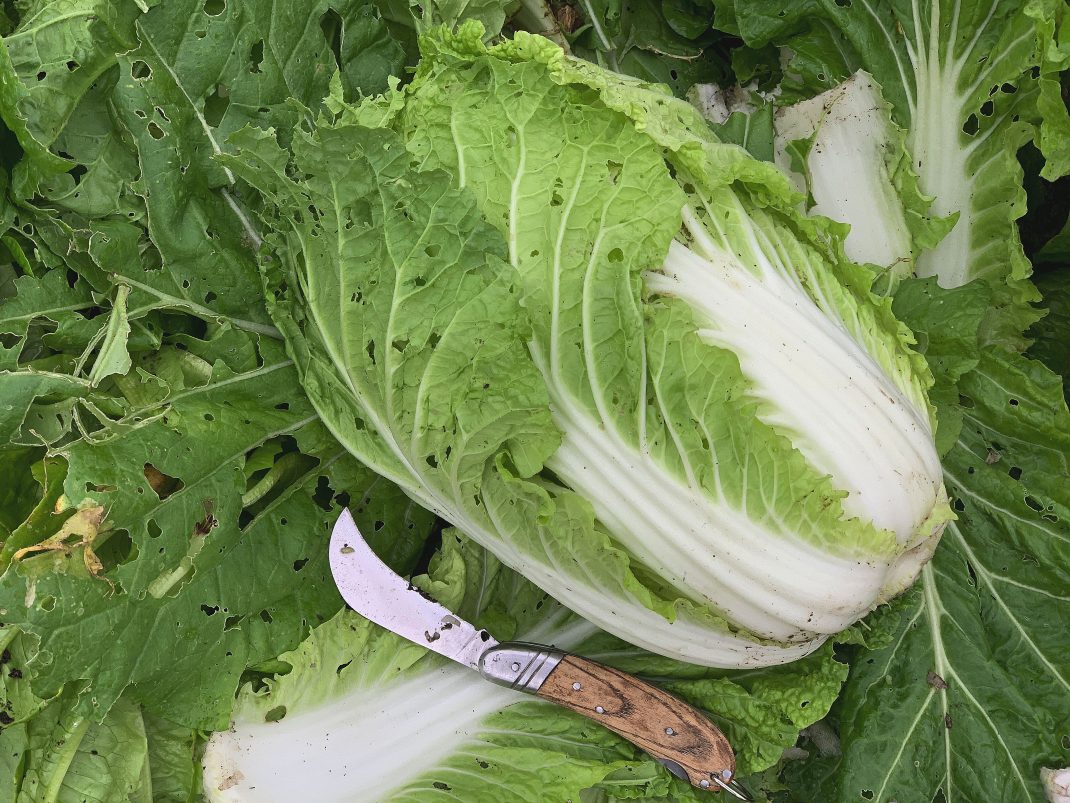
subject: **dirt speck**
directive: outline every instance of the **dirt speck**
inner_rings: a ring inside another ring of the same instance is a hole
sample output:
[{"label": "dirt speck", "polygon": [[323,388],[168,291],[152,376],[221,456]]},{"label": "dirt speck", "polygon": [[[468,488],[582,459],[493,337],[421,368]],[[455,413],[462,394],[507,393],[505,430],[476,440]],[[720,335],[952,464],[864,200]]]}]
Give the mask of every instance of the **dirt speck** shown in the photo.
[{"label": "dirt speck", "polygon": [[218,786],[218,791],[225,791],[233,787],[244,780],[244,776],[241,772],[236,770],[225,778]]},{"label": "dirt speck", "polygon": [[436,601],[433,596],[432,596],[421,588],[409,582],[407,588],[408,591],[412,591],[417,593],[426,600],[434,602]]}]

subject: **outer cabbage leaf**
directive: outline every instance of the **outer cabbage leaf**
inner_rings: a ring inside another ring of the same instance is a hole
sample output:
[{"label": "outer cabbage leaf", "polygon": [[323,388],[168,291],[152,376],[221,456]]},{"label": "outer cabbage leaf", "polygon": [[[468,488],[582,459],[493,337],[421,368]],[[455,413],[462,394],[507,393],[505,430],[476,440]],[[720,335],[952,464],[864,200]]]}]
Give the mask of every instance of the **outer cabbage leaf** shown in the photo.
[{"label": "outer cabbage leaf", "polygon": [[194,732],[145,715],[137,706],[121,699],[100,723],[76,715],[76,691],[72,689],[57,698],[28,722],[7,726],[0,734],[3,760],[13,760],[4,777],[3,799],[23,803],[34,803],[45,800],[61,803],[79,803],[90,800],[130,803],[187,803],[197,791],[198,770],[194,759],[196,739]]},{"label": "outer cabbage leaf", "polygon": [[1070,376],[1070,271],[1065,268],[1058,270],[1051,270],[1037,277],[1037,284],[1044,296],[1044,303],[1048,313],[1026,333],[1035,340],[1028,353],[1032,357],[1041,361],[1050,369],[1067,380]]},{"label": "outer cabbage leaf", "polygon": [[[23,370],[0,372],[0,392],[4,393],[5,407],[0,416],[0,437],[12,445],[40,445],[54,442],[65,433],[75,400],[85,395],[89,389],[88,381],[62,374],[28,368]],[[44,404],[39,403],[43,396],[48,399]]]},{"label": "outer cabbage leaf", "polygon": [[[193,732],[187,730],[179,735],[170,729],[153,734],[153,722],[147,721],[137,706],[124,700],[118,702],[100,724],[78,715],[73,693],[65,693],[25,725],[27,753],[25,763],[16,775],[18,803],[46,800],[67,803],[91,800],[142,803],[162,801],[177,803],[188,800],[194,791]],[[179,751],[185,745],[185,783],[155,788],[152,775],[164,771],[153,766],[153,748],[166,750],[164,743],[176,738]]]},{"label": "outer cabbage leaf", "polygon": [[89,392],[88,379],[69,375],[53,360],[20,360],[23,356],[36,357],[31,328],[46,324],[60,326],[75,324],[84,318],[79,314],[95,305],[85,281],[77,280],[72,287],[61,271],[47,272],[41,279],[25,274],[12,282],[14,294],[0,303],[0,333],[8,336],[10,342],[7,363],[0,365],[0,392],[6,401],[0,412],[0,449],[23,445],[39,445],[57,440],[65,434],[74,400]]},{"label": "outer cabbage leaf", "polygon": [[[203,339],[183,333],[185,318],[176,314],[155,350],[134,352],[132,369],[89,386],[55,456],[40,463],[41,449],[12,449],[2,452],[5,492],[19,492],[5,509],[0,551],[0,687],[0,743],[4,748],[5,800],[188,800],[196,779],[191,728],[225,724],[240,672],[298,642],[309,626],[326,618],[342,604],[327,577],[326,561],[317,548],[340,504],[350,499],[371,540],[391,564],[405,571],[419,555],[432,521],[388,483],[362,469],[314,421],[281,348],[219,323]],[[68,286],[67,271],[50,271],[37,280],[27,276],[0,311],[23,359],[80,315],[82,294]],[[57,361],[71,382],[83,368],[60,352],[36,359]],[[136,703],[185,721],[185,727],[162,721]],[[114,308],[93,323],[106,332],[115,316]],[[188,647],[173,651],[176,626]],[[144,308],[131,325],[143,325]]]},{"label": "outer cabbage leaf", "polygon": [[31,197],[42,179],[65,172],[72,166],[68,159],[50,151],[84,95],[98,78],[116,63],[116,54],[133,46],[135,21],[148,6],[142,3],[89,0],[41,0],[24,4],[17,28],[0,41],[0,117],[17,138],[25,156],[13,170],[13,189],[19,198]]},{"label": "outer cabbage leaf", "polygon": [[8,449],[0,452],[0,468],[6,481],[0,491],[0,540],[6,540],[15,529],[27,519],[37,502],[38,483],[33,476],[33,467],[38,464],[41,456],[40,451],[35,449]]},{"label": "outer cabbage leaf", "polygon": [[[230,693],[246,666],[272,657],[298,641],[309,626],[332,614],[341,603],[327,577],[326,556],[314,550],[337,510],[330,497],[344,492],[359,500],[357,512],[393,564],[405,567],[417,557],[431,521],[424,513],[407,522],[381,516],[382,507],[406,506],[398,491],[355,465],[343,449],[329,440],[302,395],[294,393],[297,379],[279,347],[251,350],[249,363],[234,371],[212,349],[237,345],[221,335],[215,343],[182,337],[183,351],[170,345],[140,362],[122,382],[131,396],[117,400],[101,390],[87,396],[81,435],[57,450],[63,459],[49,461],[38,510],[11,532],[0,551],[0,607],[4,623],[40,638],[41,650],[28,661],[36,694],[53,696],[71,681],[87,680],[92,693],[77,697],[78,716],[101,720],[128,685],[137,684],[132,696],[154,712],[195,728],[225,723]],[[188,647],[180,659],[169,648],[177,628]],[[292,437],[302,454],[279,444]],[[374,529],[375,520],[397,522]]]},{"label": "outer cabbage leaf", "polygon": [[1018,332],[1035,317],[1024,303],[1036,299],[1036,292],[1024,278],[1031,272],[1013,222],[1025,212],[1022,172],[1014,153],[1032,136],[1043,113],[1047,131],[1058,126],[1058,114],[1050,101],[1039,111],[1037,99],[1051,98],[1039,76],[1054,43],[1056,19],[1062,12],[1062,0],[1019,2],[958,0],[861,0],[854,3],[831,0],[800,4],[763,1],[720,5],[726,21],[754,48],[773,42],[803,55],[789,66],[788,77],[802,82],[810,93],[840,81],[862,66],[878,81],[899,125],[907,132],[907,149],[922,193],[932,197],[936,216],[959,215],[948,235],[917,259],[919,276],[937,276],[943,287],[956,287],[980,276],[1008,282],[1012,291],[998,303],[1017,305]]},{"label": "outer cabbage leaf", "polygon": [[1036,139],[1037,145],[1046,161],[1040,175],[1051,182],[1070,173],[1070,115],[1067,107],[1066,90],[1070,67],[1070,6],[1064,4],[1056,9],[1054,15],[1054,30],[1052,40],[1047,42],[1040,64],[1040,69],[1037,106],[1041,119]]},{"label": "outer cabbage leaf", "polygon": [[[1045,265],[1064,266],[1070,262],[1070,218],[1064,218],[1056,223],[1057,231],[1046,239],[1033,257],[1034,261],[1037,265]],[[1056,183],[1053,187],[1058,188],[1061,183]],[[1045,292],[1042,288],[1042,294],[1046,296]],[[1065,179],[1061,184],[1066,184]]]},{"label": "outer cabbage leaf", "polygon": [[938,451],[943,455],[950,451],[958,439],[962,425],[963,409],[959,403],[959,379],[978,365],[984,347],[977,335],[986,309],[991,306],[992,288],[984,283],[976,282],[950,292],[940,290],[935,278],[905,282],[897,291],[893,305],[897,315],[913,326],[921,348],[939,381],[932,388],[930,397],[939,410],[937,434]]},{"label": "outer cabbage leaf", "polygon": [[[299,648],[280,657],[288,669],[259,688],[244,687],[231,729],[213,735],[205,754],[205,792],[209,800],[249,803],[299,796],[314,777],[318,798],[327,803],[357,799],[429,801],[462,799],[468,801],[574,799],[593,787],[613,799],[699,799],[649,758],[607,731],[574,714],[507,689],[492,686],[470,670],[449,663],[345,610],[317,629]],[[790,667],[722,676],[639,652],[583,622],[479,548],[448,532],[426,575],[413,581],[468,619],[500,636],[554,643],[668,683],[670,689],[711,712],[736,746],[740,771],[748,774],[774,764],[801,728],[815,721],[830,706],[846,668],[826,650]]]},{"label": "outer cabbage leaf", "polygon": [[730,75],[727,48],[720,33],[712,30],[713,4],[707,0],[672,0],[641,3],[624,3],[617,0],[579,0],[570,13],[558,15],[566,24],[575,54],[617,72],[669,86],[678,95],[683,95],[694,83],[723,81]]},{"label": "outer cabbage leaf", "polygon": [[[740,145],[756,158],[766,161],[773,161],[775,152],[774,109],[771,103],[761,103],[758,107],[744,111],[736,109],[730,111],[727,105],[721,106],[721,99],[710,97],[721,93],[712,85],[696,85],[688,95],[710,122],[712,130],[722,142]],[[796,186],[800,192],[805,192],[805,186]],[[715,104],[718,108],[714,111]]]},{"label": "outer cabbage leaf", "polygon": [[890,108],[873,78],[860,70],[840,84],[817,95],[798,100],[781,85],[773,92],[759,92],[753,87],[696,85],[688,96],[722,141],[740,144],[761,160],[775,161],[805,198],[805,211],[851,225],[844,239],[844,253],[857,263],[868,263],[883,273],[877,285],[883,293],[914,272],[916,256],[925,248],[932,248],[956,222],[957,215],[937,219],[930,212],[932,199],[921,194],[905,146],[905,132],[893,122]]},{"label": "outer cabbage leaf", "polygon": [[541,0],[435,0],[419,3],[414,0],[378,0],[378,4],[388,18],[396,24],[412,28],[415,36],[442,25],[452,29],[466,20],[477,20],[482,24],[488,39],[499,36],[507,21],[518,12],[521,17],[530,17],[530,21],[536,23],[535,32],[542,32],[563,42],[555,20],[547,5]]},{"label": "outer cabbage leaf", "polygon": [[[337,67],[334,53],[318,22],[328,14],[327,2],[286,6],[279,14],[268,2],[230,2],[217,6],[194,0],[181,0],[156,7],[137,23],[139,45],[120,57],[118,80],[112,96],[120,125],[134,139],[141,176],[133,189],[145,199],[148,234],[165,270],[136,272],[129,277],[169,303],[210,310],[264,326],[268,320],[261,304],[249,302],[259,294],[259,282],[252,254],[260,239],[233,188],[234,176],[211,160],[229,133],[254,120],[289,125],[295,117],[291,102],[314,106],[327,94],[329,78]],[[341,77],[348,92],[383,90],[388,74],[400,66],[400,49],[383,54],[371,49],[362,71],[353,63]],[[382,25],[373,14],[349,15],[346,4],[340,36],[374,35]],[[364,83],[350,80],[358,74]]]},{"label": "outer cabbage leaf", "polygon": [[1062,656],[1070,646],[1064,623],[1069,615],[1070,504],[1064,479],[1070,467],[1070,421],[1059,378],[1040,363],[1003,350],[976,350],[969,370],[940,356],[955,349],[943,336],[948,303],[973,314],[975,333],[987,309],[984,296],[949,295],[929,286],[930,304],[914,303],[907,320],[936,343],[934,369],[940,383],[955,383],[954,401],[961,424],[955,445],[943,463],[958,514],[917,587],[899,608],[899,631],[891,644],[855,659],[838,713],[843,759],[809,762],[789,775],[803,800],[931,800],[940,793],[945,801],[985,799],[1045,801],[1040,767],[1065,767],[1070,759],[1065,726],[1070,720],[1070,676]]},{"label": "outer cabbage leaf", "polygon": [[[108,105],[119,75],[119,67],[113,66],[109,72],[101,76],[82,97],[52,145],[54,151],[62,154],[73,163],[67,171],[50,176],[43,181],[34,202],[54,210],[46,221],[53,226],[57,226],[59,216],[111,217],[132,220],[144,216],[142,200],[128,191],[139,176],[136,154],[130,147],[123,128],[117,125]],[[18,215],[22,228],[30,221],[26,204],[21,204]],[[24,228],[23,233],[32,229]]]},{"label": "outer cabbage leaf", "polygon": [[957,213],[938,220],[929,213],[932,200],[920,194],[904,143],[904,132],[891,121],[890,109],[872,78],[860,71],[840,85],[810,99],[777,109],[775,122],[776,164],[792,176],[797,188],[809,196],[808,212],[851,224],[844,242],[845,254],[855,262],[874,264],[897,279],[913,274],[919,253],[936,245],[956,223]]},{"label": "outer cabbage leaf", "polygon": [[100,723],[78,715],[77,699],[85,684],[75,680],[52,699],[42,700],[32,692],[33,660],[38,652],[37,639],[9,626],[0,631],[0,774],[0,800],[16,803],[33,803],[44,800],[71,803],[82,800],[183,803],[190,800],[196,786],[195,735],[191,730],[147,715],[126,699],[120,701]]}]

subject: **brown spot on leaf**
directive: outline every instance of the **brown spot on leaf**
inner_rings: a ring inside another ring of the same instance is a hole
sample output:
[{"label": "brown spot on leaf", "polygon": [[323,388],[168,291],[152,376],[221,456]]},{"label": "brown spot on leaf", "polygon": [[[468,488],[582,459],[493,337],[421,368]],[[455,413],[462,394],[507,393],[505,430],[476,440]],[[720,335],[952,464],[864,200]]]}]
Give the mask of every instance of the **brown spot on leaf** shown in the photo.
[{"label": "brown spot on leaf", "polygon": [[572,33],[584,25],[584,19],[581,13],[573,6],[569,4],[563,4],[556,9],[555,16],[559,25],[563,32],[568,33]]},{"label": "brown spot on leaf", "polygon": [[108,578],[103,577],[103,565],[93,550],[93,545],[101,531],[104,517],[104,508],[100,506],[81,508],[72,516],[66,520],[58,532],[37,544],[17,550],[12,557],[12,562],[17,562],[34,553],[43,552],[62,552],[67,557],[80,548],[84,565],[91,576],[105,580],[114,590],[114,586]]},{"label": "brown spot on leaf", "polygon": [[949,687],[947,683],[940,675],[933,671],[929,671],[926,678],[928,685],[937,690],[945,690]]},{"label": "brown spot on leaf", "polygon": [[214,504],[213,500],[204,500],[203,503],[205,514],[204,518],[195,524],[193,534],[194,537],[203,537],[209,534],[219,523],[213,514],[214,508]]}]

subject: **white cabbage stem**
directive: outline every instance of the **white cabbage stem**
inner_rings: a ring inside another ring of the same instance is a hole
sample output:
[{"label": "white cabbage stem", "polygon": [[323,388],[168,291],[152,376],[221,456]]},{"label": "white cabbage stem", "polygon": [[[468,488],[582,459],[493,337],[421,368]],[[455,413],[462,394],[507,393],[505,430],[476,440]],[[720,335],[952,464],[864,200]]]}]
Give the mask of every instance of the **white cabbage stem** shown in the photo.
[{"label": "white cabbage stem", "polygon": [[230,730],[213,733],[204,757],[204,790],[212,803],[266,803],[307,800],[312,787],[316,803],[350,803],[354,800],[383,801],[399,786],[431,769],[458,750],[461,743],[475,738],[481,722],[491,714],[525,698],[523,694],[485,682],[474,671],[452,664],[430,671],[417,671],[375,694],[362,687],[334,700],[329,705],[287,714],[281,721],[238,721]]},{"label": "white cabbage stem", "polygon": [[[532,697],[485,681],[476,671],[451,663],[444,665],[418,665],[376,688],[359,684],[325,703],[319,702],[287,711],[277,721],[266,721],[263,702],[239,709],[229,730],[214,733],[205,749],[203,788],[210,803],[271,803],[314,799],[316,803],[351,803],[355,800],[381,801],[390,799],[398,790],[460,752],[478,746],[486,717]],[[524,635],[525,640],[554,643],[565,649],[572,649],[596,631],[589,623],[580,621],[561,627],[561,620],[568,612],[561,609]],[[360,672],[359,665],[339,670]],[[286,698],[294,708],[292,694]]]},{"label": "white cabbage stem", "polygon": [[[891,121],[889,109],[871,76],[861,71],[843,83],[813,98],[779,109],[776,116],[775,163],[791,177],[800,193],[808,190],[814,202],[808,213],[851,223],[851,229],[844,241],[845,252],[853,261],[873,264],[909,275],[914,251],[903,202],[894,183],[893,170],[902,152],[901,136]],[[794,171],[787,147],[791,142],[813,137],[806,159],[810,182]]]}]

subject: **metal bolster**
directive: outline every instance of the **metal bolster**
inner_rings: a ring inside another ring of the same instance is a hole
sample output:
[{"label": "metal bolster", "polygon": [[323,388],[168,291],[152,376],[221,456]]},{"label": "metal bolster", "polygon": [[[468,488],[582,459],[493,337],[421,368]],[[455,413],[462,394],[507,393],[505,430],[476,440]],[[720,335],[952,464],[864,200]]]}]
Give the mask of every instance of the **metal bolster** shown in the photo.
[{"label": "metal bolster", "polygon": [[566,653],[547,646],[514,642],[507,642],[487,650],[480,658],[479,671],[484,678],[494,683],[520,691],[532,694],[536,693],[560,662]]}]

